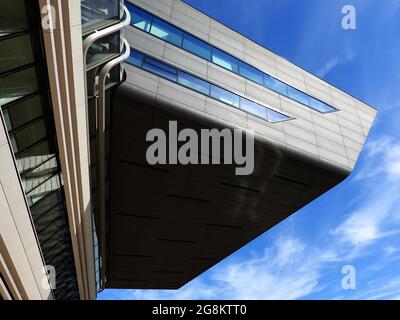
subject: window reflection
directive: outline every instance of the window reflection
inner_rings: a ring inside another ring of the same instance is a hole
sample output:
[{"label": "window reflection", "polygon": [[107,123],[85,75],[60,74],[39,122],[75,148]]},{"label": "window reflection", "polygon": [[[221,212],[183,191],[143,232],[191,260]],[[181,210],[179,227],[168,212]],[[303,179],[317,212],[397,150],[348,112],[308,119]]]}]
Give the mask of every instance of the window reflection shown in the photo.
[{"label": "window reflection", "polygon": [[204,42],[198,39],[187,34],[184,34],[183,44],[183,48],[188,51],[198,56],[207,60],[210,60],[211,56],[211,46],[208,45]]},{"label": "window reflection", "polygon": [[226,90],[221,88],[214,85],[211,85],[211,97],[212,97],[223,102],[231,105],[235,107],[239,107],[239,96],[236,95]]},{"label": "window reflection", "polygon": [[33,54],[31,44],[31,38],[29,34],[27,34],[20,36],[11,38],[0,41],[0,73],[28,64],[33,62]]},{"label": "window reflection", "polygon": [[287,96],[287,85],[284,83],[268,75],[264,75],[264,84],[267,88],[277,92],[283,95]]},{"label": "window reflection", "polygon": [[212,53],[212,62],[228,70],[233,72],[238,73],[238,61],[231,56],[215,48],[213,48]]},{"label": "window reflection", "polygon": [[255,68],[245,63],[241,62],[240,61],[239,68],[239,73],[244,77],[250,80],[260,84],[263,84],[263,73]]},{"label": "window reflection", "polygon": [[154,17],[150,14],[138,8],[134,8],[133,6],[128,3],[124,3],[128,8],[130,11],[134,10],[133,14],[131,16],[131,24],[136,27],[144,31],[149,32],[150,32],[151,23],[153,18]]},{"label": "window reflection", "polygon": [[147,57],[146,57],[144,62],[143,64],[143,68],[148,71],[154,73],[158,75],[166,78],[172,81],[177,81],[177,70],[154,59]]},{"label": "window reflection", "polygon": [[320,112],[326,113],[328,112],[332,112],[334,109],[330,106],[325,103],[318,100],[312,97],[310,97],[310,107]]},{"label": "window reflection", "polygon": [[288,86],[288,96],[292,99],[296,101],[305,105],[309,106],[309,96],[298,90],[292,87]]},{"label": "window reflection", "polygon": [[86,59],[87,67],[89,68],[100,63],[109,59],[113,56],[119,54],[120,50],[119,45],[119,33],[113,33],[99,39],[92,44],[89,49],[87,55],[87,61]]},{"label": "window reflection", "polygon": [[82,24],[82,28],[84,32],[97,28],[101,27],[119,20],[119,0],[81,0],[81,10]]},{"label": "window reflection", "polygon": [[245,111],[251,114],[266,120],[268,120],[267,115],[267,109],[264,107],[254,102],[247,99],[241,97],[240,100],[240,108]]},{"label": "window reflection", "polygon": [[178,82],[184,86],[188,87],[205,95],[209,95],[210,93],[210,84],[205,81],[199,79],[184,72],[180,71],[179,72],[179,77]]},{"label": "window reflection", "polygon": [[153,21],[151,28],[150,33],[168,42],[177,46],[181,46],[182,42],[183,32],[176,28],[175,28],[159,19],[155,18]]},{"label": "window reflection", "polygon": [[276,122],[290,120],[290,117],[268,108],[262,105],[231,92],[185,72],[177,69],[156,59],[148,57],[137,51],[131,48],[130,58],[127,62],[159,76],[163,77],[171,81],[213,98],[219,101],[247,112],[270,122]]},{"label": "window reflection", "polygon": [[10,2],[2,0],[0,3],[0,37],[13,33],[29,29],[28,28],[28,24],[25,5],[25,0],[13,0],[10,6]]},{"label": "window reflection", "polygon": [[[222,51],[191,35],[174,26],[131,4],[126,3],[133,17],[131,24],[132,25],[146,32],[151,32],[155,36],[179,47],[195,55],[237,74],[239,74],[245,78],[256,83],[264,86],[269,89],[303,104],[323,113],[337,111],[334,107],[315,99],[309,102],[310,97],[305,93],[291,87],[279,80],[243,62],[229,54]],[[182,33],[183,35],[183,40],[180,44]],[[153,31],[152,22],[155,26]],[[290,87],[290,96],[288,91]]]},{"label": "window reflection", "polygon": [[38,86],[35,68],[31,66],[31,68],[20,71],[0,78],[0,106],[11,102],[15,100],[31,93],[37,90]]}]

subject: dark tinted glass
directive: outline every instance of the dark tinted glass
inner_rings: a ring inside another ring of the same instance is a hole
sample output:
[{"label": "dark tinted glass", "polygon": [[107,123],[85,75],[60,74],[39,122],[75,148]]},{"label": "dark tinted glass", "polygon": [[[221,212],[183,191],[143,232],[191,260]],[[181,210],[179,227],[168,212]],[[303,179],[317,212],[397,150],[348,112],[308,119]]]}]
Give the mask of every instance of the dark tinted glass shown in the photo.
[{"label": "dark tinted glass", "polygon": [[33,55],[31,43],[31,38],[29,34],[11,38],[0,41],[0,73],[28,64],[33,62]]},{"label": "dark tinted glass", "polygon": [[144,58],[143,54],[140,53],[136,51],[131,50],[130,55],[127,61],[129,63],[136,66],[141,66],[142,64],[143,58]]},{"label": "dark tinted glass", "polygon": [[177,70],[152,58],[146,57],[143,64],[143,68],[146,70],[166,78],[171,80],[173,81],[177,81]]}]

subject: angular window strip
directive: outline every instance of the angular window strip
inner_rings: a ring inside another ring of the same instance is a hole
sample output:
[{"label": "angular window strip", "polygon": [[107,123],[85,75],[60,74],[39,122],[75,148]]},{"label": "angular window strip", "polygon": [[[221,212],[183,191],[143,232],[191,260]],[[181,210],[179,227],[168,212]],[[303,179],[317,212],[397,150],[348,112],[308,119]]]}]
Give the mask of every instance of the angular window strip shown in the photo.
[{"label": "angular window strip", "polygon": [[131,48],[130,58],[126,62],[130,64],[162,77],[197,92],[231,106],[237,108],[262,119],[272,123],[284,121],[293,119],[291,117],[250,100],[232,92],[211,83],[205,80],[171,66],[154,58],[145,55]]},{"label": "angular window strip", "polygon": [[319,112],[324,113],[334,112],[339,110],[332,106],[313,97],[255,68],[229,54],[222,51],[197,38],[148,12],[130,3],[125,2],[132,15],[132,20],[131,25],[153,35],[158,38],[170,43],[195,55],[243,77],[249,80],[287,97]]}]

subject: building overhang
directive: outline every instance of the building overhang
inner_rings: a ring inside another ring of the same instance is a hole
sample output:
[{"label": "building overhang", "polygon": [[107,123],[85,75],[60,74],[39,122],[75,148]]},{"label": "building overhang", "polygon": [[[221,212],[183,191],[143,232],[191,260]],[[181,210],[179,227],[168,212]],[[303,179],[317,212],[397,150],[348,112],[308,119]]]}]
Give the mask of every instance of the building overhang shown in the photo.
[{"label": "building overhang", "polygon": [[190,128],[197,130],[208,128],[237,128],[233,125],[183,107],[176,103],[161,100],[128,83],[124,83],[114,93],[111,104],[109,193],[108,242],[106,262],[107,288],[177,289],[312,201],[345,179],[350,172],[343,168],[257,135],[255,137],[255,164],[253,174],[246,176],[236,176],[234,165],[149,165],[146,160],[146,150],[150,143],[145,141],[149,129],[160,128],[168,132],[169,121],[177,121],[179,129]]}]

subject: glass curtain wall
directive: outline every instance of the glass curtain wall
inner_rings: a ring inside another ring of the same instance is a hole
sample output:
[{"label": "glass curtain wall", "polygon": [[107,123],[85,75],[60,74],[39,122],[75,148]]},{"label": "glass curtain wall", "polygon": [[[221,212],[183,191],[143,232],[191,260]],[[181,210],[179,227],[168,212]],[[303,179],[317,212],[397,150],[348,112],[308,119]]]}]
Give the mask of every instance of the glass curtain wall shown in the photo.
[{"label": "glass curtain wall", "polygon": [[[93,243],[95,262],[96,288],[99,292],[105,284],[101,284],[100,273],[100,268],[107,268],[102,264],[99,252],[99,243],[101,239],[99,232],[100,231],[99,202],[99,183],[98,179],[99,175],[98,160],[98,139],[97,124],[98,114],[97,105],[99,74],[106,63],[120,55],[122,47],[120,32],[118,31],[109,35],[96,40],[90,47],[86,59],[86,67],[88,108],[87,113],[89,121],[90,153],[90,173],[93,217]],[[81,0],[82,25],[84,38],[91,34],[96,30],[101,30],[111,25],[118,23],[122,18],[122,0]],[[106,79],[106,156],[108,159],[109,153],[109,119],[110,97],[112,93],[112,89],[121,82],[122,76],[122,71],[120,67],[116,66],[111,70],[110,74]],[[107,168],[107,173],[106,180],[108,180],[109,169]]]},{"label": "glass curtain wall", "polygon": [[48,78],[41,34],[40,23],[41,19],[38,5],[38,1],[10,0],[1,0],[0,5],[0,103],[4,123],[7,128],[17,167],[43,255],[45,264],[53,266],[56,272],[56,287],[53,291],[56,299],[79,299],[79,295],[65,203],[61,172],[59,163],[55,129],[50,97]]}]

